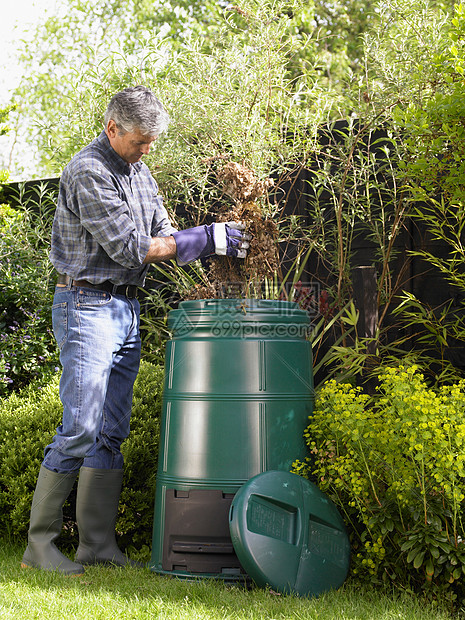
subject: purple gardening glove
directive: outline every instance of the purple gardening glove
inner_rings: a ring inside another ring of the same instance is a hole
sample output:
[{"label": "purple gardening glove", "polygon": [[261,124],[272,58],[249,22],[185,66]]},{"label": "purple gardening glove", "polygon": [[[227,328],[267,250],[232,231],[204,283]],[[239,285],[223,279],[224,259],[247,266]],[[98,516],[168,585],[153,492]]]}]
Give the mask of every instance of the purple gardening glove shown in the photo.
[{"label": "purple gardening glove", "polygon": [[226,223],[217,223],[190,228],[176,232],[171,235],[175,238],[177,249],[177,261],[178,265],[182,266],[200,258],[209,256],[213,254],[230,256],[245,259],[251,235],[243,232],[245,229],[245,224],[236,222],[228,222]]}]

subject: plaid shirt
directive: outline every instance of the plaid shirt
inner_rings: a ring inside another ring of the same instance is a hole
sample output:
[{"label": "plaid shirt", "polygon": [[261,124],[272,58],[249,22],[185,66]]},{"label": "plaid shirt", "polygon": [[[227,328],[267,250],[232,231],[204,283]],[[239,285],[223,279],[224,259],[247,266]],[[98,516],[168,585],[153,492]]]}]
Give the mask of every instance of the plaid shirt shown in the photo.
[{"label": "plaid shirt", "polygon": [[106,135],[103,131],[100,136],[74,156],[62,173],[57,207],[52,228],[50,259],[57,271],[74,279],[84,279],[96,285],[108,279],[117,285],[126,284],[143,285],[148,267],[143,261],[149,249],[152,237],[167,236],[176,231],[170,222],[156,183],[145,163],[127,164],[112,148]]}]

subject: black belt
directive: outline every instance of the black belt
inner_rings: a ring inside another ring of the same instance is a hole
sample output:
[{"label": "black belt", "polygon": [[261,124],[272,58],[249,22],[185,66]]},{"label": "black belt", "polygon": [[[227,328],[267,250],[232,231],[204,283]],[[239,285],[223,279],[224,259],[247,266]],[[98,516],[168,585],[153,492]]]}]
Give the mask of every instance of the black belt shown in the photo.
[{"label": "black belt", "polygon": [[138,287],[135,285],[116,285],[108,280],[97,284],[93,284],[85,280],[72,280],[69,276],[59,274],[57,281],[58,285],[81,287],[104,291],[116,295],[122,295],[131,298],[137,297]]}]

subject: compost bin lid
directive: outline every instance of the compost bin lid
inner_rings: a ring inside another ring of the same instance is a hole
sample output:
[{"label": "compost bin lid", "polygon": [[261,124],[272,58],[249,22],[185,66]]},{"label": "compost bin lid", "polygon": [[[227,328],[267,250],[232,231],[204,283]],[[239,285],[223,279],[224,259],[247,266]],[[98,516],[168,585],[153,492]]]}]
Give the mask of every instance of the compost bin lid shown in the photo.
[{"label": "compost bin lid", "polygon": [[233,500],[230,511],[230,533],[235,551],[244,569],[257,585],[264,587],[268,586],[278,592],[298,594],[302,596],[316,595],[333,588],[338,588],[344,581],[348,572],[350,557],[350,546],[344,523],[334,503],[312,483],[298,475],[280,471],[266,471],[248,480],[239,490]]}]

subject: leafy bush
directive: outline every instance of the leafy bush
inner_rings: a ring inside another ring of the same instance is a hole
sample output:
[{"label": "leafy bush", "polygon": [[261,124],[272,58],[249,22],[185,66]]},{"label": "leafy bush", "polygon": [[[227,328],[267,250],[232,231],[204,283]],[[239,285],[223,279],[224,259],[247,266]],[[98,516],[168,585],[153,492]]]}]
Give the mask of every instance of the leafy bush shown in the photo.
[{"label": "leafy bush", "polygon": [[119,511],[119,517],[116,527],[122,547],[130,549],[134,558],[136,549],[143,554],[151,547],[153,523],[153,517],[159,442],[164,372],[163,367],[143,362],[134,388],[133,409],[131,421],[131,433],[121,447],[125,460],[125,473]]},{"label": "leafy bush", "polygon": [[37,197],[25,196],[23,187],[12,202],[14,207],[0,204],[0,396],[20,389],[36,378],[45,378],[57,367],[58,353],[51,328],[51,309],[55,280],[52,267],[48,260],[49,240],[52,212],[55,206],[53,193],[44,185],[37,188]]},{"label": "leafy bush", "polygon": [[311,456],[306,463],[296,462],[294,471],[313,479],[323,491],[328,493],[343,512],[350,531],[353,554],[352,570],[355,575],[377,582],[389,580],[404,587],[425,591],[434,596],[439,592],[452,598],[464,596],[463,577],[465,573],[465,531],[462,516],[465,494],[465,381],[437,389],[429,389],[416,366],[384,369],[379,376],[378,395],[371,397],[348,384],[338,384],[333,380],[326,383],[317,396],[314,415],[305,433]]},{"label": "leafy bush", "polygon": [[2,438],[0,445],[0,511],[3,517],[0,524],[0,534],[7,534],[13,536],[24,536],[27,531],[32,497],[43,455],[43,450],[52,438],[61,416],[61,405],[58,393],[58,375],[55,375],[46,386],[40,387],[38,382],[33,382],[19,394],[14,393],[0,402],[0,430]]},{"label": "leafy bush", "polygon": [[[44,448],[52,439],[56,427],[60,422],[62,409],[58,393],[59,375],[55,375],[44,387],[37,382],[32,383],[18,394],[14,393],[0,402],[0,432],[2,439],[0,446],[0,511],[2,518],[0,525],[0,534],[15,537],[25,537],[28,528],[30,508]],[[158,451],[159,423],[161,408],[163,368],[143,362],[134,388],[133,410],[130,435],[121,448],[125,458],[125,473],[117,529],[123,547],[128,546],[145,554],[151,542],[155,483]],[[64,512],[64,543],[74,544],[78,541],[74,520],[74,496],[71,495]]]}]

